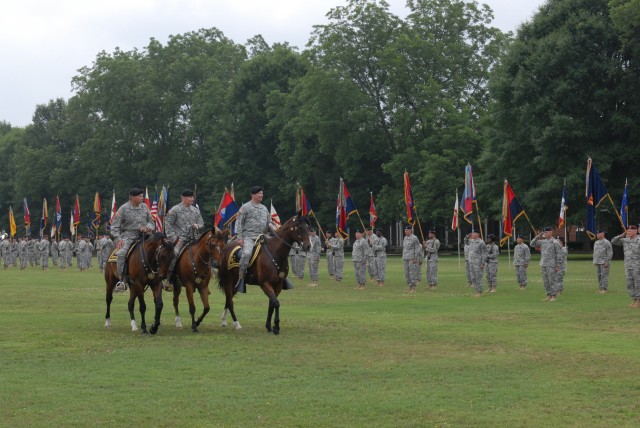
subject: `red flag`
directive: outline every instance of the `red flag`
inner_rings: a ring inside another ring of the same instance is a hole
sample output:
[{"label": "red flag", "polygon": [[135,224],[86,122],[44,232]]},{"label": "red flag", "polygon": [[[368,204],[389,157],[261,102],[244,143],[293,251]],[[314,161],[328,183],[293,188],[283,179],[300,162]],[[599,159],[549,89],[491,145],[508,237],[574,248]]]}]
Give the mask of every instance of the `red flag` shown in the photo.
[{"label": "red flag", "polygon": [[28,207],[27,198],[25,197],[23,201],[24,219],[24,223],[27,237],[28,236],[30,235],[30,212]]},{"label": "red flag", "polygon": [[80,222],[80,212],[79,197],[80,196],[76,195],[75,205],[73,211],[73,224],[74,228],[78,228],[77,227]]},{"label": "red flag", "polygon": [[409,172],[405,171],[404,176],[404,196],[406,208],[407,216],[407,222],[412,225],[414,225],[416,221],[415,205],[412,193],[411,186],[408,173]]},{"label": "red flag", "polygon": [[372,192],[370,192],[370,209],[369,207],[370,225],[373,229],[374,227],[378,217],[377,218],[377,213],[373,196],[372,197]]},{"label": "red flag", "polygon": [[464,218],[468,223],[473,224],[473,218],[472,220],[473,210],[473,205],[476,199],[476,195],[473,177],[472,172],[472,168],[469,163],[465,168],[465,188],[462,197],[461,206],[462,204],[462,210],[464,214]]},{"label": "red flag", "polygon": [[[227,189],[224,194],[214,219],[214,225],[222,230],[225,227],[229,227],[230,225],[235,219],[239,210],[239,208],[236,204],[231,194]],[[234,228],[231,228],[233,233]]]},{"label": "red flag", "polygon": [[296,195],[296,212],[301,211],[303,216],[307,216],[313,213],[310,204],[302,187],[298,183],[298,187]]},{"label": "red flag", "polygon": [[502,217],[503,225],[503,237],[500,241],[501,247],[513,235],[513,226],[515,222],[520,216],[524,214],[524,210],[520,204],[516,196],[507,180],[505,180],[504,185]]},{"label": "red flag", "polygon": [[271,200],[270,213],[272,221],[277,229],[281,227],[281,221],[278,214],[275,209],[272,202]]},{"label": "red flag", "polygon": [[455,231],[458,227],[459,213],[459,202],[458,193],[456,189],[456,198],[453,212],[453,216],[452,220],[451,229]]},{"label": "red flag", "polygon": [[145,190],[144,202],[150,210],[151,206],[151,203],[148,192],[148,187],[146,187]]}]

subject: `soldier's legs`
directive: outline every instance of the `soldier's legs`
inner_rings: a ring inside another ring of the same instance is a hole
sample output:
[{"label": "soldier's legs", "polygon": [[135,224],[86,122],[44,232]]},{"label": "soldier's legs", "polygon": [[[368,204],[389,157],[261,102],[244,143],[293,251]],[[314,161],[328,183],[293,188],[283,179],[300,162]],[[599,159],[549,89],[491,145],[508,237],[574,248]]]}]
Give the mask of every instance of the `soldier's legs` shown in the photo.
[{"label": "soldier's legs", "polygon": [[599,289],[602,290],[607,291],[608,289],[609,272],[610,268],[603,265],[596,265],[596,272],[598,277],[598,281]]},{"label": "soldier's legs", "polygon": [[334,256],[334,274],[336,281],[341,281],[343,277],[344,256]]},{"label": "soldier's legs", "polygon": [[470,263],[470,269],[472,285],[475,290],[478,294],[483,292],[483,271],[478,264]]},{"label": "soldier's legs", "polygon": [[54,267],[57,267],[58,265],[58,257],[56,253],[54,252],[52,252],[52,262]]},{"label": "soldier's legs", "polygon": [[367,265],[369,276],[369,277],[373,279],[377,278],[377,271],[376,258],[372,255],[367,257]]},{"label": "soldier's legs", "polygon": [[632,269],[632,276],[634,287],[634,298],[639,300],[640,302],[640,267],[635,267],[637,268]]},{"label": "soldier's legs", "polygon": [[330,277],[333,277],[334,275],[334,263],[333,259],[334,257],[330,252],[327,252],[327,259],[328,273]]},{"label": "soldier's legs", "polygon": [[43,270],[48,268],[48,254],[42,254],[41,262]]},{"label": "soldier's legs", "polygon": [[318,280],[319,257],[320,256],[310,256],[309,259],[309,268],[311,280],[316,283]]},{"label": "soldier's legs", "polygon": [[431,285],[436,286],[438,282],[438,261],[436,260],[428,260],[427,263],[427,281],[429,285]]},{"label": "soldier's legs", "polygon": [[377,258],[376,256],[377,270],[377,275],[378,273],[377,279],[380,283],[384,283],[386,274],[386,256],[378,256]]},{"label": "soldier's legs", "polygon": [[497,280],[498,264],[496,263],[491,263],[487,265],[487,278],[488,286],[494,289],[497,287]]},{"label": "soldier's legs", "polygon": [[358,261],[354,262],[354,268],[356,279],[357,285],[358,283],[358,288],[360,288],[364,286],[366,282],[366,262],[356,262]]}]

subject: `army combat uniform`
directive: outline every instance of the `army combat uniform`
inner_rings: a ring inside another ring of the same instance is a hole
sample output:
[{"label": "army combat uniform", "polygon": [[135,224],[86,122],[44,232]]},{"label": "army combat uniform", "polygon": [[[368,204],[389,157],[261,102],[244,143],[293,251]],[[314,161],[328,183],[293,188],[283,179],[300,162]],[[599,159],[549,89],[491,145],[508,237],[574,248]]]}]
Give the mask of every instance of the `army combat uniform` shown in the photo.
[{"label": "army combat uniform", "polygon": [[352,261],[353,261],[356,280],[359,289],[364,288],[366,284],[366,278],[367,250],[368,244],[366,240],[361,237],[360,239],[356,239],[353,244],[352,251]]},{"label": "army combat uniform", "polygon": [[129,201],[120,207],[116,213],[111,228],[111,233],[116,241],[123,240],[124,244],[117,253],[117,271],[121,278],[123,277],[124,264],[128,249],[139,236],[141,228],[145,227],[150,230],[155,230],[155,222],[151,215],[150,211],[146,204],[142,203],[135,207]]},{"label": "army combat uniform", "polygon": [[498,265],[499,247],[493,242],[490,243],[486,244],[487,249],[486,258],[486,272],[487,284],[490,292],[496,292],[497,283]]},{"label": "army combat uniform", "polygon": [[327,253],[331,255],[333,274],[336,281],[340,282],[343,277],[344,255],[344,242],[342,238],[333,236],[327,243]]},{"label": "army combat uniform", "polygon": [[302,249],[301,245],[296,242],[294,242],[290,251],[291,266],[293,274],[300,279],[304,279],[304,274],[306,259],[306,252]]},{"label": "army combat uniform", "polygon": [[483,268],[486,263],[487,251],[487,245],[480,239],[470,239],[467,235],[464,239],[465,248],[469,247],[468,253],[471,281],[472,285],[476,292],[476,295],[480,295],[483,291]]},{"label": "army combat uniform", "polygon": [[376,279],[378,275],[377,272],[377,267],[374,252],[374,247],[378,237],[373,234],[369,234],[370,231],[368,230],[364,238],[367,245],[365,247],[366,264],[370,279]]},{"label": "army combat uniform", "polygon": [[614,245],[623,246],[624,254],[624,262],[627,290],[629,295],[634,301],[634,305],[636,306],[640,305],[640,235],[633,238],[627,237],[623,234],[613,238],[611,242]]},{"label": "army combat uniform", "polygon": [[520,243],[522,244],[517,244],[514,248],[514,265],[516,273],[518,285],[522,288],[526,287],[528,280],[527,275],[527,271],[528,265],[531,259],[531,253],[529,247],[524,243]]},{"label": "army combat uniform", "polygon": [[595,265],[599,288],[600,291],[607,291],[608,287],[610,266],[613,254],[613,251],[611,242],[604,238],[603,239],[599,239],[594,242],[593,251],[593,264]]},{"label": "army combat uniform", "polygon": [[48,263],[49,257],[50,245],[49,241],[45,239],[41,239],[36,245],[37,250],[41,265],[43,270],[48,269]]},{"label": "army combat uniform", "polygon": [[560,269],[563,255],[561,246],[557,240],[553,238],[547,239],[540,239],[542,235],[539,235],[530,242],[530,247],[534,248],[539,246],[541,255],[540,263],[545,291],[548,300],[555,300],[558,292],[558,283],[557,274]]},{"label": "army combat uniform", "polygon": [[386,238],[382,236],[383,237],[379,237],[374,245],[374,255],[376,263],[377,275],[377,280],[380,286],[384,283],[386,274],[386,249],[388,242]]},{"label": "army combat uniform", "polygon": [[426,255],[426,262],[427,282],[430,288],[434,288],[437,287],[438,281],[438,251],[440,247],[440,242],[437,238],[426,240],[424,247]]},{"label": "army combat uniform", "polygon": [[321,249],[321,242],[320,237],[316,235],[315,237],[310,237],[310,242],[311,246],[307,255],[307,258],[309,262],[309,266],[310,276],[313,283],[317,285],[318,279],[319,264]]},{"label": "army combat uniform", "polygon": [[419,282],[420,262],[422,255],[422,247],[417,237],[413,233],[408,236],[405,235],[403,239],[403,247],[402,258],[403,262],[404,276],[408,286],[408,292],[414,292],[417,284]]},{"label": "army combat uniform", "polygon": [[[174,241],[178,239],[177,243],[174,247],[174,257],[169,267],[169,272],[173,273],[179,254],[182,249],[188,242],[189,238],[197,238],[198,231],[204,227],[204,222],[199,209],[192,205],[185,206],[182,202],[170,209],[165,218],[165,233],[170,241]],[[196,227],[194,231],[194,224]]]}]

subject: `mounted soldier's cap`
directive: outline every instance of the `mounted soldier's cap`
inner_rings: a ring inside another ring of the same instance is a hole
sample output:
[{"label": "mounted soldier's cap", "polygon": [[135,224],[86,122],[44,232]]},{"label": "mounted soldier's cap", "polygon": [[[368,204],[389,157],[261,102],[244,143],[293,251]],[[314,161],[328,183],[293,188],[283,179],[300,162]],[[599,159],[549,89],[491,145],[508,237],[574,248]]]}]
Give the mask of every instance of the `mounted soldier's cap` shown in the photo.
[{"label": "mounted soldier's cap", "polygon": [[546,232],[554,230],[550,227],[548,226],[544,228],[543,231]]},{"label": "mounted soldier's cap", "polygon": [[132,188],[129,193],[130,196],[136,196],[143,195],[145,191],[139,188]]},{"label": "mounted soldier's cap", "polygon": [[188,189],[184,189],[181,194],[181,196],[186,197],[190,197],[194,196],[194,194],[192,190]]},{"label": "mounted soldier's cap", "polygon": [[256,186],[258,185],[251,187],[250,191],[250,195],[251,194],[253,195],[258,193],[264,190],[263,189],[261,186]]}]

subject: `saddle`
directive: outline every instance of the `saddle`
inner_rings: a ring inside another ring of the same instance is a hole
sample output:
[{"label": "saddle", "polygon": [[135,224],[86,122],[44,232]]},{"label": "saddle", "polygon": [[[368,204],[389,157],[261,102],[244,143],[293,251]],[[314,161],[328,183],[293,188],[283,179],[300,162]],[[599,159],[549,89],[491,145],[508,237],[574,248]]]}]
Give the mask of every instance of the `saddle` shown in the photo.
[{"label": "saddle", "polygon": [[[111,253],[107,260],[107,262],[111,263],[115,263],[117,260],[117,252],[120,250],[115,249],[115,246],[114,249]],[[135,246],[138,242],[138,240],[136,240],[129,248],[125,257],[125,261],[127,261]]]},{"label": "saddle", "polygon": [[[227,269],[235,268],[240,266],[241,254],[240,250],[243,248],[240,246],[238,246],[233,249],[229,255],[227,265]],[[256,259],[262,246],[266,241],[266,236],[261,234],[257,238],[254,243],[253,251],[248,265],[247,270],[252,266]]]}]

